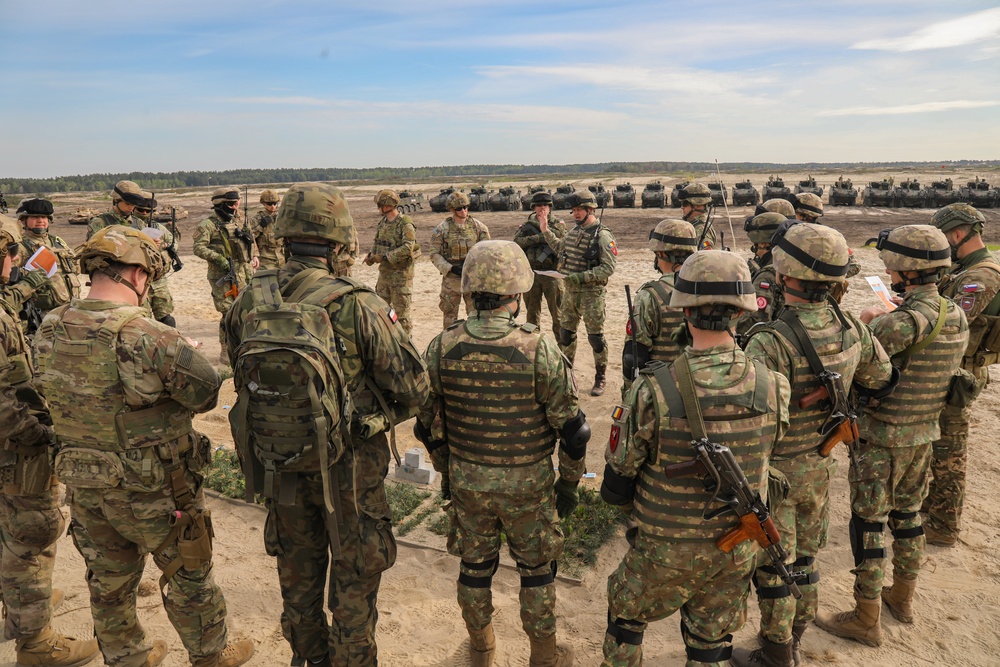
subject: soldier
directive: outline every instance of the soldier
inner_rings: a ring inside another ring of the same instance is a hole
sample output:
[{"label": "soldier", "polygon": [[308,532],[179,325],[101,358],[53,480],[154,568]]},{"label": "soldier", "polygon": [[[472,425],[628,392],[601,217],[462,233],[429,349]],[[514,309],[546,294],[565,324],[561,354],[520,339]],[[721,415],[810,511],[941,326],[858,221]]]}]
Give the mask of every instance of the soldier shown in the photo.
[{"label": "soldier", "polygon": [[[442,479],[442,495],[451,499],[449,552],[461,558],[457,597],[470,637],[472,667],[490,667],[495,655],[491,582],[498,565],[502,530],[521,577],[521,620],[531,644],[530,667],[567,667],[573,664],[573,651],[556,643],[555,584],[556,560],[563,550],[563,534],[558,519],[569,515],[578,503],[578,483],[585,470],[586,446],[591,433],[580,405],[571,370],[556,346],[533,324],[516,324],[522,294],[534,284],[526,254],[512,241],[483,241],[468,252],[462,278],[462,291],[473,298],[476,314],[438,334],[426,351],[431,386],[430,399],[420,413],[414,433],[426,446]],[[551,458],[559,437],[559,479],[554,476]]]},{"label": "soldier", "polygon": [[343,247],[334,260],[332,270],[334,277],[350,277],[352,274],[352,268],[359,253],[359,244],[356,233],[351,242]]},{"label": "soldier", "polygon": [[40,247],[45,247],[56,256],[57,263],[56,272],[44,287],[40,288],[26,305],[22,319],[29,337],[34,334],[45,315],[57,306],[66,304],[80,295],[79,269],[74,253],[63,239],[49,231],[54,209],[51,201],[41,198],[30,198],[22,201],[17,210],[18,218],[23,226],[24,231],[21,242],[20,261],[22,266]]},{"label": "soldier", "polygon": [[[455,192],[448,197],[447,205],[452,214],[436,227],[432,235],[430,259],[442,275],[442,282],[439,306],[443,313],[443,328],[447,328],[458,319],[460,303],[463,299],[461,288],[461,278],[464,261],[469,250],[475,243],[491,239],[487,226],[469,214],[470,199],[463,193]],[[470,295],[464,295],[466,314],[474,310]]]},{"label": "soldier", "polygon": [[141,232],[143,228],[151,228],[158,231],[160,235],[154,238],[154,242],[161,250],[167,269],[162,277],[152,283],[149,291],[148,304],[155,320],[176,328],[176,321],[172,314],[174,310],[174,305],[167,278],[169,274],[172,261],[167,249],[175,247],[175,239],[173,233],[164,225],[151,219],[158,204],[151,192],[141,191],[145,202],[134,209],[134,215],[142,224]]},{"label": "soldier", "polygon": [[420,247],[416,240],[415,227],[410,216],[400,213],[397,207],[400,201],[398,194],[390,190],[381,190],[375,197],[375,203],[381,215],[371,250],[363,260],[366,265],[379,264],[379,272],[375,292],[392,307],[407,335],[412,333],[412,321],[410,317],[414,264],[420,253]]},{"label": "soldier", "polygon": [[697,250],[698,234],[690,223],[680,220],[667,219],[658,223],[650,233],[648,247],[654,254],[654,268],[661,273],[660,279],[644,283],[636,293],[633,314],[626,327],[626,335],[622,359],[622,367],[625,382],[622,391],[623,399],[640,370],[651,360],[671,364],[682,351],[681,345],[673,338],[674,331],[684,324],[683,312],[669,305],[677,273],[686,259]]},{"label": "soldier", "polygon": [[[553,201],[550,193],[542,191],[532,195],[532,206],[534,211],[515,233],[513,240],[524,250],[533,271],[554,271],[557,267],[562,240],[566,234],[566,226],[562,220],[550,220]],[[545,299],[552,322],[552,329],[554,336],[559,337],[559,314],[562,295],[562,284],[560,279],[552,276],[534,274],[532,287],[523,295],[527,309],[526,322],[539,325],[543,297]]]},{"label": "soldier", "polygon": [[[962,360],[962,368],[976,377],[978,394],[988,381],[988,368],[999,361],[1000,318],[1000,267],[981,236],[986,217],[969,204],[958,203],[941,208],[932,218],[932,224],[943,232],[949,241],[953,263],[939,287],[941,294],[959,304],[968,319],[970,328],[969,345]],[[964,500],[968,436],[972,401],[964,408],[946,405],[940,416],[941,437],[933,443],[931,464],[932,478],[929,491],[922,510],[928,514],[924,526],[927,543],[949,547],[957,543]]]},{"label": "soldier", "polygon": [[[626,556],[608,581],[609,623],[603,645],[604,667],[642,665],[642,640],[647,624],[681,611],[681,632],[686,648],[688,666],[729,664],[732,634],[745,622],[747,596],[757,547],[745,540],[726,554],[715,543],[740,522],[732,513],[704,519],[712,493],[695,480],[667,477],[665,466],[690,462],[697,454],[691,445],[695,432],[703,431],[708,439],[728,447],[755,493],[764,493],[770,452],[788,427],[789,383],[783,376],[748,358],[735,344],[730,329],[740,311],[756,306],[746,263],[733,253],[712,250],[693,253],[679,271],[669,305],[683,310],[691,343],[673,364],[652,363],[642,370],[623,404],[614,409],[601,494],[607,502],[628,509],[637,524]],[[705,419],[688,415],[687,404],[699,405]]]},{"label": "soldier", "polygon": [[110,225],[126,225],[141,230],[145,225],[135,218],[134,211],[137,206],[143,206],[146,198],[140,188],[135,182],[125,180],[117,182],[112,191],[112,206],[110,210],[91,219],[88,225],[87,239],[89,240],[97,231]]},{"label": "soldier", "polygon": [[712,195],[708,187],[701,183],[692,183],[681,190],[680,195],[681,208],[683,220],[691,223],[698,234],[699,245],[697,249],[713,249],[718,245],[716,232],[706,208],[712,204]]},{"label": "soldier", "polygon": [[[836,460],[820,451],[837,425],[852,421],[852,415],[836,413],[848,405],[848,389],[871,395],[891,392],[892,367],[886,354],[867,326],[851,315],[843,313],[829,297],[833,284],[845,280],[850,258],[846,240],[838,231],[816,224],[802,223],[779,230],[774,237],[774,269],[786,303],[775,321],[752,328],[745,350],[748,356],[761,361],[790,381],[792,406],[799,408],[791,413],[789,429],[772,453],[770,465],[783,474],[791,489],[783,502],[771,502],[772,517],[797,575],[796,582],[803,596],[797,601],[770,565],[759,566],[754,575],[761,615],[760,650],[735,649],[732,659],[733,666],[792,667],[800,661],[798,648],[802,635],[816,614],[819,574],[815,556],[826,543],[829,520],[829,486]],[[823,373],[839,373],[839,382],[820,380]],[[817,390],[827,392],[827,399],[812,400]]]},{"label": "soldier", "polygon": [[[958,305],[940,296],[936,284],[950,265],[949,241],[941,231],[930,225],[908,225],[880,233],[877,246],[895,292],[902,295],[902,304],[890,313],[877,306],[864,310],[860,319],[871,322],[872,330],[902,375],[892,394],[868,405],[859,420],[860,444],[849,476],[852,512],[850,534],[855,563],[855,609],[839,613],[818,612],[815,623],[832,634],[876,647],[882,644],[880,614],[883,601],[898,622],[913,623],[912,601],[924,548],[923,531],[918,511],[927,492],[932,443],[940,437],[939,418],[967,345],[970,333],[965,315]],[[885,551],[882,532],[887,521],[893,537],[893,586],[882,588]]]},{"label": "soldier", "polygon": [[[97,640],[81,640],[60,635],[50,625],[55,596],[52,584],[57,541],[66,525],[61,510],[61,487],[52,472],[52,454],[53,434],[45,403],[34,384],[30,351],[17,320],[17,311],[4,301],[0,301],[0,442],[4,445],[0,453],[0,587],[2,592],[5,639],[16,639],[16,660],[18,665],[65,667],[85,664],[98,654]],[[22,238],[17,224],[0,215],[0,284],[7,284],[18,259]]]},{"label": "soldier", "polygon": [[140,306],[151,283],[166,271],[162,253],[147,235],[127,227],[113,226],[100,230],[80,248],[79,261],[92,282],[88,297],[54,310],[44,321],[35,342],[42,385],[59,445],[54,471],[71,490],[71,536],[85,561],[95,630],[106,664],[118,667],[152,667],[162,662],[168,649],[164,640],[149,641],[136,616],[136,595],[148,552],[162,573],[160,582],[166,614],[186,647],[192,667],[237,667],[251,659],[254,644],[244,639],[227,645],[225,600],[212,575],[210,514],[204,507],[202,472],[212,457],[211,441],[192,429],[192,415],[215,408],[221,381],[209,362],[177,330],[145,316],[148,311]]},{"label": "soldier", "polygon": [[[755,255],[747,260],[756,294],[756,309],[745,313],[737,322],[735,330],[739,340],[743,342],[748,331],[756,323],[770,321],[775,313],[780,311],[783,301],[783,295],[776,278],[773,260],[771,239],[780,226],[788,218],[780,213],[764,212],[747,219],[744,228],[752,244],[751,250]],[[788,203],[787,200],[773,199],[766,203],[778,201]]]},{"label": "soldier", "polygon": [[[251,233],[239,223],[238,216],[240,199],[238,190],[223,186],[212,191],[213,214],[199,223],[194,234],[194,254],[208,262],[207,277],[216,309],[223,317],[239,293],[247,286],[252,275],[259,265],[258,251]],[[220,350],[219,363],[228,363],[227,345],[223,323],[220,318],[219,332]]]},{"label": "soldier", "polygon": [[758,205],[755,211],[755,216],[765,212],[772,212],[779,213],[786,218],[796,218],[796,213],[794,208],[788,200],[781,198],[775,198]]},{"label": "soldier", "polygon": [[573,217],[577,224],[569,230],[564,241],[558,270],[565,275],[565,291],[561,304],[559,341],[560,347],[572,366],[575,357],[577,329],[582,318],[586,329],[588,341],[594,352],[595,368],[595,381],[590,393],[593,397],[603,395],[606,385],[606,373],[609,355],[603,328],[605,317],[605,296],[608,280],[615,270],[618,250],[614,236],[593,214],[597,207],[595,195],[590,190],[574,194],[571,200]]},{"label": "soldier", "polygon": [[251,231],[258,248],[261,269],[274,269],[281,268],[285,263],[284,244],[275,237],[273,225],[280,198],[274,189],[266,189],[261,192],[259,200],[264,210],[257,212],[250,223]]},{"label": "soldier", "polygon": [[[292,502],[267,500],[268,514],[264,536],[266,552],[276,558],[283,603],[281,629],[293,652],[293,665],[369,666],[378,663],[375,636],[377,595],[382,573],[394,564],[396,552],[384,482],[388,471],[389,449],[385,432],[390,425],[411,418],[428,397],[427,377],[422,359],[384,301],[357,280],[332,276],[332,264],[340,251],[355,238],[354,224],[341,190],[325,184],[300,182],[288,189],[275,220],[275,237],[284,240],[288,254],[286,265],[277,272],[262,272],[253,279],[252,289],[242,292],[225,318],[226,333],[233,343],[229,349],[233,369],[238,370],[240,344],[245,341],[244,321],[260,301],[261,289],[276,289],[287,299],[294,294],[299,302],[325,306],[335,336],[345,388],[350,391],[354,411],[343,455],[331,469],[334,488],[324,487],[323,455],[314,446],[315,436],[301,443],[282,437],[287,446],[301,444],[305,452],[288,472],[280,471],[281,486]],[[330,580],[328,606],[332,614],[332,628],[326,620],[323,597],[328,569]],[[338,510],[332,512],[326,501],[327,491]],[[281,435],[295,432],[293,426],[282,425]]]},{"label": "soldier", "polygon": [[807,192],[796,195],[793,205],[796,219],[805,222],[818,223],[824,212],[822,200],[817,194]]}]

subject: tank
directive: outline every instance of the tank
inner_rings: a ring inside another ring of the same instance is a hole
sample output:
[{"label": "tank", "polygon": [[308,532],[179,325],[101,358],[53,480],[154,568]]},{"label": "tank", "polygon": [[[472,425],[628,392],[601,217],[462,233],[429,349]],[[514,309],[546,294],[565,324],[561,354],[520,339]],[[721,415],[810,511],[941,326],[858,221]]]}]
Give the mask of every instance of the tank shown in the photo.
[{"label": "tank", "polygon": [[171,213],[172,207],[173,209],[176,220],[181,220],[186,218],[189,216],[189,212],[182,207],[173,207],[160,205],[153,213],[153,221],[161,223],[170,223],[172,219]]},{"label": "tank", "polygon": [[576,190],[574,186],[570,184],[566,184],[557,187],[556,191],[553,195],[553,210],[563,210],[571,208],[570,201],[573,194]]},{"label": "tank", "polygon": [[688,180],[684,180],[676,184],[675,184],[671,192],[670,199],[670,205],[674,208],[680,208],[681,206],[680,195],[682,190],[692,183]]},{"label": "tank", "polygon": [[986,180],[976,177],[975,181],[969,181],[966,187],[961,189],[962,200],[978,208],[991,208],[1000,206],[1000,189],[996,188],[992,188]]},{"label": "tank", "polygon": [[961,190],[954,187],[952,178],[947,178],[940,181],[932,181],[930,188],[931,207],[938,208],[954,203],[963,201]]},{"label": "tank", "polygon": [[663,208],[665,205],[665,193],[663,184],[659,181],[656,181],[646,184],[641,194],[641,204],[642,208]]},{"label": "tank", "polygon": [[547,191],[543,185],[537,185],[535,186],[529,186],[527,193],[521,197],[521,206],[524,211],[529,211],[533,210],[532,197],[535,193]]},{"label": "tank", "polygon": [[707,186],[711,192],[713,206],[724,206],[725,204],[726,197],[728,197],[728,189],[721,183],[709,183]]},{"label": "tank", "polygon": [[602,183],[588,186],[588,190],[594,194],[598,207],[603,208],[607,207],[611,198],[610,192],[606,189]]},{"label": "tank", "polygon": [[510,186],[506,186],[489,196],[488,203],[490,211],[518,211],[521,207],[521,193]]},{"label": "tank", "polygon": [[922,187],[917,179],[906,179],[901,185],[896,187],[895,192],[896,204],[898,207],[919,208],[926,208],[930,206],[931,194],[929,190]]},{"label": "tank", "polygon": [[430,208],[434,212],[442,213],[448,211],[447,202],[449,196],[456,191],[454,187],[449,187],[440,190],[439,194],[432,197],[429,201]]},{"label": "tank", "polygon": [[792,190],[785,185],[783,179],[779,176],[771,175],[763,189],[763,194],[762,201],[766,202],[772,199],[781,198],[785,199],[791,202],[793,197]]},{"label": "tank", "polygon": [[880,181],[875,181],[869,182],[864,191],[863,198],[863,206],[893,207],[897,205],[895,190],[893,187],[893,179],[889,178]]},{"label": "tank", "polygon": [[634,208],[636,195],[634,187],[629,183],[616,185],[612,197],[614,207],[619,208]]},{"label": "tank", "polygon": [[810,175],[806,179],[798,181],[798,183],[795,188],[795,194],[810,193],[815,194],[820,197],[822,197],[824,193],[824,187],[817,185],[815,178]]},{"label": "tank", "polygon": [[859,194],[858,189],[854,187],[852,181],[841,176],[832,184],[829,196],[829,206],[856,206]]},{"label": "tank", "polygon": [[100,214],[100,211],[91,208],[83,207],[78,207],[75,212],[68,220],[69,224],[76,225],[87,225],[92,218]]},{"label": "tank", "polygon": [[760,200],[760,195],[757,189],[753,187],[749,179],[736,183],[732,191],[732,202],[734,206],[756,206]]}]

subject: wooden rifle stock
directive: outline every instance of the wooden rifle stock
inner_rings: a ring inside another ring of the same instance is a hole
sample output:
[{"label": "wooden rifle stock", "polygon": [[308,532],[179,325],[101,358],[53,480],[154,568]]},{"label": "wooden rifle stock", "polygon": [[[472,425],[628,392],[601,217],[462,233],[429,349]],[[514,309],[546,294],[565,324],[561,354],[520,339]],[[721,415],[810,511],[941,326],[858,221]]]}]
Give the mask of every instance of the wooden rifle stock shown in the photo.
[{"label": "wooden rifle stock", "polygon": [[856,422],[846,417],[838,426],[834,428],[821,444],[818,451],[821,456],[828,457],[836,445],[843,441],[850,448],[851,444],[856,443],[859,436],[859,431]]},{"label": "wooden rifle stock", "polygon": [[829,392],[825,386],[820,386],[819,388],[798,400],[798,407],[801,409],[805,409],[810,407],[821,401],[829,398]]},{"label": "wooden rifle stock", "polygon": [[716,544],[723,552],[728,553],[741,543],[747,540],[753,540],[763,547],[767,547],[780,542],[780,536],[770,516],[762,523],[752,511],[738,518],[740,523],[717,540]]}]

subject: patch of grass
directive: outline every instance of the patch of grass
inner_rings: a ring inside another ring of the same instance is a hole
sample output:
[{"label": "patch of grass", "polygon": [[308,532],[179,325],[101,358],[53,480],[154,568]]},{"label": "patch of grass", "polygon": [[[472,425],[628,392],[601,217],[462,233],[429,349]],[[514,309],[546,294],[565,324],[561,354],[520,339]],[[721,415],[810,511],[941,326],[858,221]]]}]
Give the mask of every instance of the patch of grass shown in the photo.
[{"label": "patch of grass", "polygon": [[987,248],[992,252],[994,252],[1000,250],[1000,244],[987,244]]},{"label": "patch of grass", "polygon": [[430,521],[427,527],[430,532],[443,537],[448,535],[450,525],[450,521],[448,515],[442,511],[437,517]]},{"label": "patch of grass", "polygon": [[227,497],[244,500],[246,491],[245,479],[243,475],[237,453],[233,450],[220,448],[214,451],[213,460],[206,470],[204,482],[205,486],[218,492]]},{"label": "patch of grass", "polygon": [[439,496],[425,506],[420,508],[403,522],[399,524],[396,532],[400,536],[404,536],[421,524],[426,518],[440,510],[441,506],[441,501]]},{"label": "patch of grass", "polygon": [[586,568],[591,567],[596,563],[597,553],[604,544],[617,533],[619,526],[625,525],[625,518],[619,509],[604,502],[597,491],[586,488],[580,488],[580,503],[572,515],[562,520],[562,526],[566,536],[563,553],[559,560],[560,572],[573,576],[579,576]]},{"label": "patch of grass", "polygon": [[421,490],[409,484],[387,482],[385,486],[388,501],[394,522],[398,524],[412,513],[430,496],[430,492]]}]

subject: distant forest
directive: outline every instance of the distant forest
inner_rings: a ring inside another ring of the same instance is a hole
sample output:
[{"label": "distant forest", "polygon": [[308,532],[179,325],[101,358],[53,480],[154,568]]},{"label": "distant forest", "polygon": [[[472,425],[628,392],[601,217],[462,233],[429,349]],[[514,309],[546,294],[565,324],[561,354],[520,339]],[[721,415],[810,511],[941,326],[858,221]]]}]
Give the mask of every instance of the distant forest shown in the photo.
[{"label": "distant forest", "polygon": [[[557,165],[475,165],[411,167],[381,167],[360,169],[338,168],[313,168],[247,169],[215,171],[143,172],[91,174],[48,178],[0,178],[0,193],[16,194],[110,190],[118,180],[135,180],[145,189],[156,191],[181,188],[252,184],[287,184],[305,181],[375,181],[381,183],[410,183],[440,179],[477,179],[491,177],[509,177],[601,174],[606,175],[648,173],[694,173],[715,171],[717,165],[707,162],[615,162]],[[719,163],[722,172],[745,172],[847,170],[854,172],[881,169],[928,168],[938,167],[995,169],[1000,167],[1000,161],[963,161],[937,162],[831,163],[763,163],[751,162]]]}]

